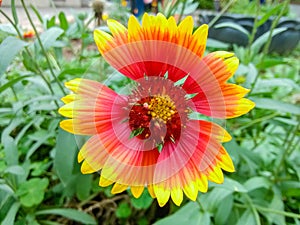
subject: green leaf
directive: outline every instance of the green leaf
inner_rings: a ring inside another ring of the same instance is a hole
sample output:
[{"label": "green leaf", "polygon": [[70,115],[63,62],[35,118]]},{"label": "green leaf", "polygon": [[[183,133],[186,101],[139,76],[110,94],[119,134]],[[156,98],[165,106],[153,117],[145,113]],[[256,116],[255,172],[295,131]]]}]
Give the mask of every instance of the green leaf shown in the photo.
[{"label": "green leaf", "polygon": [[263,61],[256,65],[257,68],[262,69],[270,68],[271,67],[282,64],[286,64],[286,61],[282,58],[274,58],[266,57]]},{"label": "green leaf", "polygon": [[70,209],[56,208],[58,209],[53,209],[41,210],[36,212],[35,215],[59,215],[72,220],[85,224],[90,224],[95,225],[97,224],[94,218],[88,214],[84,212],[74,209]]},{"label": "green leaf", "polygon": [[281,191],[287,196],[289,196],[300,197],[300,182],[298,181],[294,181],[291,180],[287,181],[283,181],[281,184]]},{"label": "green leaf", "polygon": [[227,49],[229,48],[229,44],[223,42],[210,38],[208,38],[207,41],[206,46],[209,48],[223,49]]},{"label": "green leaf", "polygon": [[27,43],[15,37],[11,36],[8,36],[0,45],[0,53],[1,51],[0,58],[0,75],[1,75],[5,72],[7,68],[11,63],[14,59],[17,54],[26,46],[28,45]]},{"label": "green leaf", "polygon": [[269,188],[271,184],[269,180],[268,180],[264,177],[253,177],[249,179],[244,183],[244,186],[249,192],[256,189],[263,188],[267,189]]},{"label": "green leaf", "polygon": [[246,210],[243,214],[239,219],[236,224],[237,225],[252,225],[256,224],[255,217],[252,211],[250,210],[252,209],[246,209]]},{"label": "green leaf", "polygon": [[57,17],[53,16],[51,18],[47,20],[46,25],[47,29],[52,28],[57,24],[55,24],[56,20],[56,18]]},{"label": "green leaf", "polygon": [[195,202],[189,202],[173,214],[154,223],[154,225],[182,225],[188,224],[195,225],[210,225],[210,216],[208,212],[202,212],[199,207],[199,205]]},{"label": "green leaf", "polygon": [[11,80],[0,87],[0,93],[7,89],[8,88],[12,87],[13,85],[22,80],[29,77],[31,77],[34,75],[27,75],[23,76],[20,76],[16,78]]},{"label": "green leaf", "polygon": [[130,135],[130,139],[131,138],[135,137],[143,133],[144,129],[145,128],[138,128],[134,130],[133,129]]},{"label": "green leaf", "polygon": [[82,201],[87,199],[90,195],[90,193],[92,186],[92,175],[86,175],[88,174],[82,175],[84,174],[78,174],[77,178],[76,179],[76,195],[78,198],[78,199]]},{"label": "green leaf", "polygon": [[24,175],[25,173],[25,171],[23,167],[16,165],[12,165],[14,166],[10,166],[5,169],[4,173],[8,173],[16,175]]},{"label": "green leaf", "polygon": [[258,21],[257,26],[258,27],[262,25],[272,16],[276,14],[280,11],[284,4],[282,3],[280,4],[279,4],[270,10],[266,13],[265,13],[263,17]]},{"label": "green leaf", "polygon": [[121,203],[120,203],[115,213],[116,213],[116,217],[119,218],[128,218],[131,214],[132,213],[131,210],[130,206],[127,204],[129,203],[123,202]]},{"label": "green leaf", "polygon": [[[252,52],[255,56],[258,53],[262,46],[266,43],[271,32],[272,31],[269,31],[265,33],[255,40],[251,46]],[[272,37],[273,37],[278,34],[283,32],[288,29],[286,27],[282,27],[280,28],[275,28],[272,33]]]},{"label": "green leaf", "polygon": [[18,20],[18,16],[16,10],[15,0],[11,0],[11,9],[14,20],[14,22],[17,26],[19,22]]},{"label": "green leaf", "polygon": [[49,183],[48,179],[46,178],[41,179],[39,178],[33,178],[21,184],[20,185],[16,193],[18,197],[19,196],[21,204],[25,206],[26,207],[32,207],[32,206],[40,204],[43,200],[45,191]]},{"label": "green leaf", "polygon": [[138,198],[131,197],[130,199],[133,206],[134,207],[137,209],[145,209],[149,208],[153,201],[152,197],[149,194],[147,190],[144,190],[144,191],[140,197]]},{"label": "green leaf", "polygon": [[31,4],[30,6],[31,8],[34,12],[38,19],[41,24],[43,24],[43,19],[37,8],[33,5]]},{"label": "green leaf", "polygon": [[274,110],[285,113],[289,113],[297,115],[300,115],[300,108],[299,106],[288,103],[282,102],[280,101],[267,98],[262,98],[252,97],[251,100],[253,100],[255,102],[256,106],[255,106],[256,108],[265,109]]},{"label": "green leaf", "polygon": [[64,12],[60,12],[58,16],[60,23],[60,27],[65,31],[68,29],[69,25]]},{"label": "green leaf", "polygon": [[222,189],[226,189],[230,191],[235,192],[246,193],[247,191],[247,189],[241,184],[239,182],[226,177],[223,184],[217,184],[213,183],[212,182],[211,187],[215,187]]},{"label": "green leaf", "polygon": [[43,33],[42,33],[40,37],[43,45],[45,49],[46,50],[47,50],[52,47],[55,46],[56,41],[64,32],[64,30],[58,27],[51,27],[51,28],[47,30]]},{"label": "green leaf", "polygon": [[58,176],[64,185],[66,185],[72,177],[72,173],[74,166],[74,159],[75,159],[78,147],[77,146],[74,135],[64,131],[61,129],[59,129],[56,142],[54,162],[54,168]]},{"label": "green leaf", "polygon": [[221,225],[225,224],[224,225],[228,224],[227,222],[228,218],[231,213],[233,204],[233,195],[228,195],[220,202],[217,208],[217,210],[215,216],[215,220],[216,224]]},{"label": "green leaf", "polygon": [[16,202],[15,202],[11,207],[6,215],[6,216],[2,222],[1,224],[6,225],[14,225],[15,223],[15,218],[18,211],[20,207],[20,203]]},{"label": "green leaf", "polygon": [[242,33],[243,33],[248,36],[250,35],[248,31],[240,25],[232,22],[225,22],[217,24],[213,27],[217,29],[221,28],[225,28],[223,27],[228,28],[226,27],[232,28],[241,32]]}]

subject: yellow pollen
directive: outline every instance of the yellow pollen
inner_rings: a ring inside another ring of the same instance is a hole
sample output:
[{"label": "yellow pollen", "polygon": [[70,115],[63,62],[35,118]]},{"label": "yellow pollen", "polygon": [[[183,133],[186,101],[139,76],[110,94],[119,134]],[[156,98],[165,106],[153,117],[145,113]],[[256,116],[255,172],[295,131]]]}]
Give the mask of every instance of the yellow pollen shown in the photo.
[{"label": "yellow pollen", "polygon": [[172,118],[172,117],[176,112],[176,108],[174,103],[170,98],[168,95],[157,95],[153,97],[152,97],[150,101],[150,102],[147,103],[148,114],[152,116],[154,118],[160,119],[165,123]]}]

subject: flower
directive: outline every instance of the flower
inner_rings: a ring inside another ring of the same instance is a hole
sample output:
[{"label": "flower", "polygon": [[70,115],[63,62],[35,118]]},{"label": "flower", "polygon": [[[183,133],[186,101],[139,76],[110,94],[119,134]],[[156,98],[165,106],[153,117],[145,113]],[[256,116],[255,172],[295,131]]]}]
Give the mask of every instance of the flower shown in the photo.
[{"label": "flower", "polygon": [[199,191],[206,192],[209,180],[219,183],[223,182],[223,170],[233,172],[234,166],[230,157],[221,143],[231,140],[230,135],[220,126],[210,121],[193,119],[192,113],[215,118],[233,118],[246,113],[254,107],[254,103],[244,97],[248,90],[237,85],[226,82],[234,73],[238,66],[238,60],[232,53],[221,51],[211,53],[203,58],[209,26],[203,25],[193,32],[193,17],[187,17],[177,26],[174,17],[167,19],[161,14],[153,16],[144,13],[141,26],[134,16],[130,17],[127,28],[112,19],[107,22],[112,35],[100,30],[95,30],[94,38],[100,52],[107,62],[122,74],[135,81],[135,85],[129,87],[130,95],[119,94],[102,84],[91,80],[78,78],[70,81],[64,85],[73,92],[62,99],[65,104],[59,110],[61,115],[71,118],[61,122],[60,126],[65,130],[74,134],[91,136],[78,153],[78,161],[82,162],[81,169],[83,174],[101,171],[99,186],[107,186],[113,184],[112,193],[120,193],[130,187],[133,196],[139,197],[146,186],[152,197],[156,198],[161,207],[171,198],[177,206],[183,202],[183,193],[192,200],[196,200]]},{"label": "flower", "polygon": [[35,34],[34,30],[29,30],[23,33],[23,38],[27,39],[32,38],[36,35]]}]

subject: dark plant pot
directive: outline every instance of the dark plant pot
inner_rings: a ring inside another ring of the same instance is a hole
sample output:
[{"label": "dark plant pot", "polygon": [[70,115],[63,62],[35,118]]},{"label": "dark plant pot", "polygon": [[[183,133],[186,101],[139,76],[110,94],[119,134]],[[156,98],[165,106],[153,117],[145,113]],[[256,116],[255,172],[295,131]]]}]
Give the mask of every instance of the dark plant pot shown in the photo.
[{"label": "dark plant pot", "polygon": [[[239,25],[250,33],[252,32],[254,21],[254,17],[245,16],[243,15],[228,14],[220,17],[213,27],[210,27],[208,36],[210,38],[218,40],[226,43],[239,45],[240,46],[247,46],[249,39],[248,35],[241,31],[232,27],[218,27],[220,24],[229,22],[234,24]],[[280,54],[291,52],[296,47],[299,42],[300,38],[300,21],[294,20],[288,20],[283,18],[276,27],[286,27],[286,30],[274,36],[270,45],[269,52],[276,52]],[[265,33],[269,31],[272,23],[272,19],[269,19],[257,29],[255,36],[255,40]],[[205,15],[200,15],[200,23],[208,23],[216,16],[213,14]]]},{"label": "dark plant pot", "polygon": [[283,32],[278,34],[272,38],[272,41],[270,45],[269,51],[272,52],[276,52],[280,54],[288,53],[292,51],[297,45],[299,43],[300,37],[300,22],[298,21],[290,20],[287,20],[280,22],[277,27],[285,27],[288,29]]}]

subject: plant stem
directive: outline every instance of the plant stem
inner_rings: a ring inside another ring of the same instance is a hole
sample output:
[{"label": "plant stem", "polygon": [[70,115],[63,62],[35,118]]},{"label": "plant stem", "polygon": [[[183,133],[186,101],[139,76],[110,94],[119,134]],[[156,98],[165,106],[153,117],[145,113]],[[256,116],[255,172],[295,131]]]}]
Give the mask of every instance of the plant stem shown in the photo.
[{"label": "plant stem", "polygon": [[[278,24],[280,19],[283,15],[284,12],[289,4],[289,0],[286,0],[278,16],[273,21],[271,26],[269,35],[266,43],[264,46],[263,51],[260,57],[259,62],[258,64],[262,64],[266,55],[267,55],[272,39],[273,32],[276,27]],[[254,80],[252,84],[251,83],[251,88],[249,93],[247,94],[250,95],[251,93],[254,89],[256,85],[257,81],[259,77],[258,75],[257,75]],[[251,49],[249,46],[249,50]]]},{"label": "plant stem", "polygon": [[224,13],[228,10],[231,5],[237,1],[238,0],[231,0],[231,1],[227,3],[225,7],[213,18],[208,25],[210,27],[212,27]]},{"label": "plant stem", "polygon": [[261,58],[260,62],[263,62],[263,60],[266,54],[268,53],[270,44],[271,44],[272,39],[272,35],[274,30],[278,24],[280,19],[283,15],[283,14],[287,7],[289,3],[289,0],[286,0],[284,3],[284,4],[279,14],[276,18],[272,23],[269,35],[266,43],[263,50],[262,59]]},{"label": "plant stem", "polygon": [[14,28],[16,31],[20,39],[23,39],[23,36],[17,26],[10,18],[11,17],[8,17],[4,11],[3,12],[1,8],[0,11],[0,13],[5,17]]},{"label": "plant stem", "polygon": [[278,174],[279,173],[282,166],[283,166],[284,162],[285,159],[287,154],[289,154],[289,151],[292,146],[293,142],[297,135],[298,130],[300,127],[300,121],[297,126],[296,126],[290,139],[288,141],[288,138],[287,138],[285,143],[288,143],[287,147],[284,150],[281,156],[278,166],[277,165],[275,172],[274,170],[274,175],[275,179],[277,178]]},{"label": "plant stem", "polygon": [[277,112],[257,119],[254,119],[249,123],[245,125],[238,128],[237,130],[242,130],[253,125],[257,123],[259,123],[263,121],[271,119],[279,115],[280,113]]},{"label": "plant stem", "polygon": [[58,85],[64,95],[66,95],[66,93],[62,85],[56,76],[52,68],[52,66],[50,62],[49,58],[45,49],[43,45],[39,35],[35,26],[30,15],[26,5],[24,2],[24,0],[21,0],[22,5],[25,11],[27,17],[30,23],[34,30],[39,44],[44,55],[46,60],[49,67],[50,72],[52,76]]},{"label": "plant stem", "polygon": [[[257,8],[254,20],[254,23],[253,28],[249,37],[249,39],[247,51],[246,65],[248,65],[250,62],[252,57],[251,54],[251,46],[254,41],[256,33],[257,33],[258,25],[260,10],[260,0],[256,0],[256,6]],[[257,75],[256,77],[258,77]]]},{"label": "plant stem", "polygon": [[186,6],[187,0],[183,0],[183,6],[182,6],[178,20],[179,23],[181,20]]},{"label": "plant stem", "polygon": [[260,225],[261,224],[260,221],[259,214],[258,216],[257,210],[253,203],[251,199],[248,195],[249,194],[246,194],[244,195],[250,205],[250,207],[254,215],[255,219],[255,221],[256,225]]},{"label": "plant stem", "polygon": [[[288,217],[300,219],[300,215],[298,214],[293,213],[284,211],[277,210],[275,209],[262,207],[254,204],[253,206],[259,211],[263,212],[267,212],[275,214],[282,215]],[[248,206],[246,205],[241,204],[237,203],[234,203],[235,206],[241,208],[248,208]]]}]

